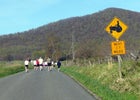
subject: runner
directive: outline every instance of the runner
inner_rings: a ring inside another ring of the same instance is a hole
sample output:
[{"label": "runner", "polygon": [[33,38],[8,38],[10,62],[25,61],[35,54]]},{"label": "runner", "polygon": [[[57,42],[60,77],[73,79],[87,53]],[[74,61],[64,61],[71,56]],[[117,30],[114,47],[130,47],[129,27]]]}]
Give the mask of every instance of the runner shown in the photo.
[{"label": "runner", "polygon": [[40,60],[36,59],[36,70],[40,69],[39,68],[39,61]]},{"label": "runner", "polygon": [[28,70],[29,64],[29,60],[26,59],[24,62],[25,68],[25,72],[28,72],[29,68]]},{"label": "runner", "polygon": [[40,56],[39,61],[39,66],[41,72],[43,69],[43,60]]},{"label": "runner", "polygon": [[44,68],[46,69],[48,65],[47,61],[46,60],[43,64]]},{"label": "runner", "polygon": [[51,61],[51,72],[53,70],[54,66],[55,62],[54,64],[54,61]]},{"label": "runner", "polygon": [[58,73],[60,71],[61,63],[59,60],[57,63],[58,69]]},{"label": "runner", "polygon": [[51,62],[51,58],[49,56],[47,60],[48,66],[48,71],[51,71],[51,67],[52,63]]},{"label": "runner", "polygon": [[37,65],[36,60],[33,60],[34,70],[37,70]]}]

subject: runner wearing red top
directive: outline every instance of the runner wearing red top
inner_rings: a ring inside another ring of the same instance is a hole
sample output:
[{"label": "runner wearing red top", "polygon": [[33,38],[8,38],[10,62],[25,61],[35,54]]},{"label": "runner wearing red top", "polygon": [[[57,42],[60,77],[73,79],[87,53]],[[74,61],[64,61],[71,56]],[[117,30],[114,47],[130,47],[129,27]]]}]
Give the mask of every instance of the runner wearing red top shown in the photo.
[{"label": "runner wearing red top", "polygon": [[37,58],[36,63],[36,70],[40,69],[39,68],[39,60]]}]

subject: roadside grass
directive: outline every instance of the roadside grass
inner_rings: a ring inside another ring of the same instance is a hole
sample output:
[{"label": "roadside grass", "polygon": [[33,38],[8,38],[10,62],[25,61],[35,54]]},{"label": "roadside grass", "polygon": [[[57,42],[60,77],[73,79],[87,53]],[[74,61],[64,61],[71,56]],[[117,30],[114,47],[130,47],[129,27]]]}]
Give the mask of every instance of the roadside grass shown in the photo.
[{"label": "roadside grass", "polygon": [[7,62],[3,61],[1,62],[0,63],[0,78],[3,77],[13,74],[23,71],[24,71],[24,66],[22,61],[17,61]]},{"label": "roadside grass", "polygon": [[[61,67],[61,71],[69,75],[82,84],[88,89],[97,95],[103,100],[140,100],[140,83],[139,85],[140,79],[140,63],[136,62],[129,62],[127,61],[123,63],[122,68],[123,79],[120,80],[118,77],[119,77],[118,72],[118,65],[117,63],[113,63],[112,67],[111,67],[106,64],[97,64],[93,66],[87,67],[89,66],[84,67],[80,66],[80,67],[75,66],[71,67]],[[24,66],[23,61],[13,61],[11,62],[0,62],[0,78],[23,71],[24,71]]]},{"label": "roadside grass", "polygon": [[[101,98],[101,100],[139,100],[140,98],[138,99],[138,95],[134,92],[139,92],[137,91],[133,91],[135,86],[135,85],[132,79],[130,83],[129,80],[129,76],[133,77],[133,76],[128,74],[126,70],[124,74],[126,74],[125,75],[123,79],[121,80],[117,77],[119,77],[118,72],[118,68],[117,64],[114,64],[113,67],[108,69],[108,65],[106,64],[98,64],[100,65],[96,65],[96,67],[75,67],[77,66],[69,67],[62,67],[61,71],[69,75],[74,78],[74,79],[78,81],[91,91],[97,95]],[[125,67],[125,69],[128,65],[130,67],[127,63]],[[132,85],[131,82],[133,83],[134,87]],[[123,71],[125,70],[123,69],[122,69]]]}]

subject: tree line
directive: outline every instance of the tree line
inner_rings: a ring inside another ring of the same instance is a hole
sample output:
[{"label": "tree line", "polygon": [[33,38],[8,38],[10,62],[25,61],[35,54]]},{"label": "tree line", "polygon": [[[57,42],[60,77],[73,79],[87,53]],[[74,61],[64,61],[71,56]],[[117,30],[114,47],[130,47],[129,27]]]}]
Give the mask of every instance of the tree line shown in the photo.
[{"label": "tree line", "polygon": [[20,32],[17,33],[0,36],[0,60],[21,60],[28,56],[34,58],[38,56],[52,56],[53,59],[58,59],[62,58],[65,59],[67,58],[72,59],[73,55],[76,58],[88,58],[105,57],[111,55],[111,51],[110,42],[115,40],[115,39],[111,37],[112,36],[105,32],[105,28],[114,17],[115,16],[116,16],[122,20],[122,21],[128,25],[128,30],[122,35],[121,40],[125,40],[126,44],[126,50],[130,52],[137,53],[140,49],[140,33],[139,35],[140,30],[139,28],[140,24],[139,21],[140,17],[140,13],[122,9],[116,8],[109,8],[102,11],[88,15],[79,17],[74,17],[65,19],[55,22],[50,23],[46,25],[40,27],[19,33]]}]

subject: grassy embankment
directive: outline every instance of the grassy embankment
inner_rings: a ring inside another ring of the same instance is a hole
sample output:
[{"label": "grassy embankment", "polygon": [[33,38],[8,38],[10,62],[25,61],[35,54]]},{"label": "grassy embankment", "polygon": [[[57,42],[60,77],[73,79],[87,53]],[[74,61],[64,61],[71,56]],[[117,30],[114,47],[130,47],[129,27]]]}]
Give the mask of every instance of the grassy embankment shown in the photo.
[{"label": "grassy embankment", "polygon": [[81,83],[91,91],[97,95],[103,100],[140,100],[140,67],[139,63],[131,62],[126,61],[128,62],[123,62],[122,69],[122,79],[119,78],[118,71],[118,65],[119,64],[115,63],[112,65],[111,66],[107,64],[96,64],[93,66],[80,67],[76,66],[66,67],[62,67],[61,71],[71,76],[75,79]]},{"label": "grassy embankment", "polygon": [[[76,66],[70,67],[62,67],[62,69],[61,69],[64,73],[68,74],[81,83],[91,91],[97,95],[103,100],[139,100],[140,98],[140,63],[130,62],[124,62],[122,66],[123,79],[119,79],[118,70],[118,65],[114,63],[111,67],[107,64],[95,64],[92,66],[81,67]],[[23,71],[24,71],[24,66],[22,61],[15,61],[13,62],[0,62],[0,77],[2,77],[16,73]]]},{"label": "grassy embankment", "polygon": [[21,61],[13,61],[11,62],[0,62],[0,78],[3,77],[13,74],[23,71],[24,71],[24,63]]}]

